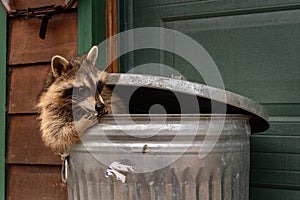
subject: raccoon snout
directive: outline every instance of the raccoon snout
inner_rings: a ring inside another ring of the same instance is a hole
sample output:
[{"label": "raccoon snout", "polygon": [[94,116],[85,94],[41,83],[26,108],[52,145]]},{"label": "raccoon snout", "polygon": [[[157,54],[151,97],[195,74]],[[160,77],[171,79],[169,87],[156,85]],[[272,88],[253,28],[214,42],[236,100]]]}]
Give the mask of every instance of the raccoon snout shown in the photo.
[{"label": "raccoon snout", "polygon": [[95,110],[99,113],[101,113],[103,111],[104,107],[105,107],[103,103],[96,103],[95,108]]}]

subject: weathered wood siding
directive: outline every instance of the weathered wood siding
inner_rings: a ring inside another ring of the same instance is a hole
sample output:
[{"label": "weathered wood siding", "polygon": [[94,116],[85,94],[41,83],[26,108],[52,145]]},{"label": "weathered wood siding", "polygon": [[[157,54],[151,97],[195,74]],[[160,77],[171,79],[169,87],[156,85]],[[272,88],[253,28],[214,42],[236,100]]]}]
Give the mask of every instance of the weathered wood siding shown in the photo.
[{"label": "weathered wood siding", "polygon": [[6,54],[7,50],[6,45],[7,32],[6,21],[6,12],[3,7],[0,7],[0,87],[2,87],[0,91],[0,200],[5,200],[5,181],[6,177],[5,170],[5,161],[6,151],[5,147],[6,125],[6,92],[5,88],[6,86],[6,71],[7,73],[6,64]]},{"label": "weathered wood siding", "polygon": [[[15,19],[9,18],[9,52],[8,56],[9,74],[7,78],[9,79],[8,116],[7,160],[8,172],[8,191],[7,196],[9,200],[15,200],[24,199],[28,200],[39,199],[51,199],[55,200],[62,199],[67,199],[67,194],[66,185],[61,183],[60,174],[61,164],[60,157],[52,152],[42,143],[38,126],[35,106],[46,76],[49,72],[50,66],[50,61],[53,56],[58,54],[66,57],[70,57],[77,54],[77,12],[75,8],[73,11],[56,15],[49,21],[45,40],[40,39],[38,35],[41,22],[39,19],[27,19],[21,18]],[[14,1],[19,8],[23,8],[27,6],[34,7],[44,5],[50,5],[54,1],[45,1],[41,2],[36,0],[24,1]],[[64,1],[58,0],[54,2],[61,5]]]}]

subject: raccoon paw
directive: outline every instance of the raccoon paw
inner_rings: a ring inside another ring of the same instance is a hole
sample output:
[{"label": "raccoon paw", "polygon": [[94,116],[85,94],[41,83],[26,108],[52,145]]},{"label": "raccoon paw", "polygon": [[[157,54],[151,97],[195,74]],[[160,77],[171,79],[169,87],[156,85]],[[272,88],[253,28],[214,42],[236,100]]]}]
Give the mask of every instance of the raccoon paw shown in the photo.
[{"label": "raccoon paw", "polygon": [[73,122],[75,123],[75,126],[77,130],[80,134],[80,135],[84,133],[87,129],[94,125],[98,122],[97,119],[97,117],[93,114],[92,113],[87,115],[86,115],[82,117],[82,118],[77,121]]}]

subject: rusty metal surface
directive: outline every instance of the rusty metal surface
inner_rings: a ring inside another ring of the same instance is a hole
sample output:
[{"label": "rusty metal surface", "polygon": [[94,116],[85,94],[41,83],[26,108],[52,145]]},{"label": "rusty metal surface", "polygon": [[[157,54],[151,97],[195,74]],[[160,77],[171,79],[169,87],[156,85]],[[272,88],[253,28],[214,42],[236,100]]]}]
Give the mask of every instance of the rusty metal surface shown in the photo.
[{"label": "rusty metal surface", "polygon": [[[193,96],[196,96],[202,100],[202,101],[211,100],[218,102],[223,103],[229,106],[227,113],[231,113],[230,109],[235,110],[234,113],[239,113],[248,114],[252,116],[250,120],[251,129],[252,133],[264,131],[269,128],[268,118],[268,114],[264,107],[258,103],[250,99],[234,93],[205,85],[199,83],[182,80],[175,79],[164,77],[150,75],[130,74],[108,74],[108,84],[113,85],[135,87],[153,88],[164,91],[165,90],[176,92]],[[226,96],[225,100],[222,95]]]},{"label": "rusty metal surface", "polygon": [[[71,175],[68,179],[68,192],[70,200],[85,199],[139,199],[160,200],[171,199],[175,200],[212,199],[223,200],[227,199],[236,200],[247,200],[249,193],[249,145],[250,127],[248,121],[250,116],[240,115],[226,115],[224,126],[219,138],[217,133],[221,129],[216,125],[225,115],[213,115],[187,114],[185,115],[121,115],[107,116],[103,118],[100,124],[88,130],[83,138],[83,143],[75,145],[70,155]],[[106,179],[105,175],[108,165],[114,160],[134,167],[135,172],[146,171],[142,173],[126,173],[127,182],[123,183],[110,176]],[[210,152],[206,142],[213,142],[217,138],[217,142]],[[199,151],[209,153],[203,158],[199,157]],[[212,130],[211,134],[205,139],[208,129]],[[148,167],[156,170],[144,169]],[[173,161],[170,157],[177,158]]]}]

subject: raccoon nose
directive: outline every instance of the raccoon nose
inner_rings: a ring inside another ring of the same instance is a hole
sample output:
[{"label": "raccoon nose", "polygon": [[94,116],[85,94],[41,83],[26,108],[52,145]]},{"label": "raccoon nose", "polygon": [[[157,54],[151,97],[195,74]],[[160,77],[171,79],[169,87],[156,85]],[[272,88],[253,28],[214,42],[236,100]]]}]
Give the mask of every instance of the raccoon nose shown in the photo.
[{"label": "raccoon nose", "polygon": [[96,111],[98,112],[102,112],[104,108],[104,104],[102,103],[96,103],[95,108]]}]

